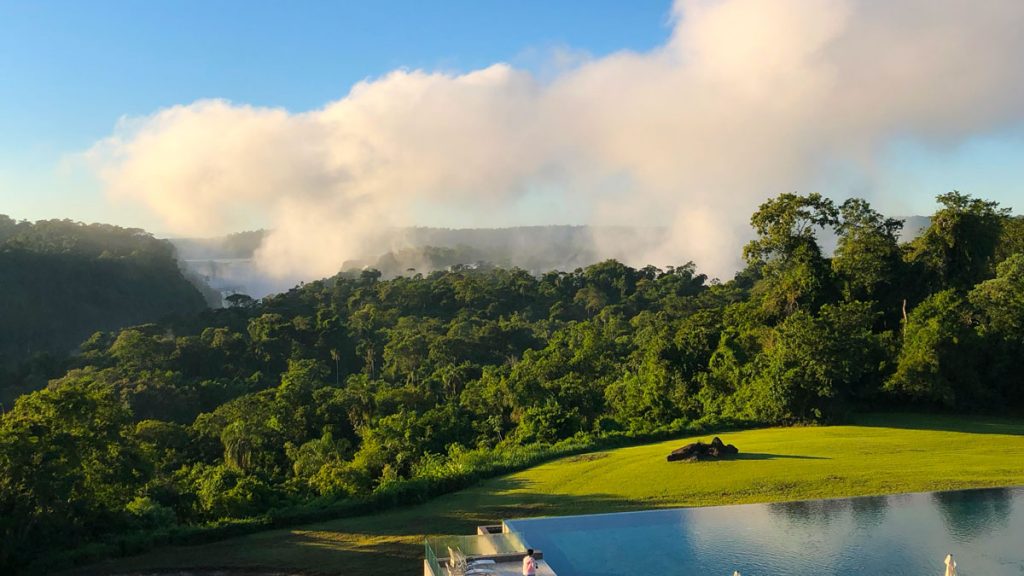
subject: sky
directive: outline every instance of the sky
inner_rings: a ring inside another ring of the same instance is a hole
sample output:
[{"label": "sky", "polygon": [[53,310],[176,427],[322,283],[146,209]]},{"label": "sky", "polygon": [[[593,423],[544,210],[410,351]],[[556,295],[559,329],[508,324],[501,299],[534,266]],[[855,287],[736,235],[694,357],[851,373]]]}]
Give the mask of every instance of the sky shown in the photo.
[{"label": "sky", "polygon": [[475,1],[281,2],[257,1],[96,2],[0,0],[0,211],[18,219],[67,218],[142,227],[161,235],[211,235],[258,227],[274,228],[257,258],[269,273],[298,277],[333,273],[339,262],[380,251],[382,227],[416,225],[462,227],[569,223],[668,227],[673,232],[662,246],[636,244],[637,263],[678,264],[691,259],[715,274],[735,269],[751,211],[780,192],[820,192],[838,200],[861,195],[889,215],[931,214],[935,195],[955,189],[1018,209],[1024,200],[1024,6],[1018,0],[906,0],[897,4],[879,0]]},{"label": "sky", "polygon": [[100,184],[68,167],[69,159],[110,133],[120,118],[149,114],[161,108],[211,98],[298,111],[314,109],[345,94],[355,83],[399,69],[466,71],[503,60],[544,72],[555,52],[601,55],[623,49],[648,50],[668,37],[670,5],[661,0],[552,2],[541,0],[447,0],[437,3],[408,0],[278,2],[263,0],[176,0],[172,2],[1,0],[0,13],[0,212],[21,219],[61,218],[161,227],[161,223],[143,212],[106,199]]}]

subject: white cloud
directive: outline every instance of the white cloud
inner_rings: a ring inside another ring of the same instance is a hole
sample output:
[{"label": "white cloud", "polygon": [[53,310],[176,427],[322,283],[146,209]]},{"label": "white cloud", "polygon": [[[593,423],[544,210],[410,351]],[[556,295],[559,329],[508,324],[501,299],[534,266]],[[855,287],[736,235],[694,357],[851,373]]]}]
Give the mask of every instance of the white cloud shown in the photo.
[{"label": "white cloud", "polygon": [[[1014,0],[963,1],[943,0],[863,1],[823,0],[682,0],[674,5],[675,28],[667,44],[647,53],[623,52],[596,59],[575,58],[543,79],[501,63],[462,75],[401,70],[354,86],[348,95],[317,110],[299,113],[213,101],[194,102],[125,122],[88,153],[112,197],[140,202],[156,213],[173,233],[214,235],[264,222],[275,230],[257,256],[261,267],[277,276],[310,278],[335,273],[343,260],[377,255],[385,226],[419,224],[417,206],[466,215],[466,227],[512,212],[538,190],[559,190],[560,203],[576,203],[594,224],[669,225],[669,239],[656,245],[641,241],[632,251],[634,264],[678,264],[693,259],[703,271],[723,276],[736,269],[749,215],[764,198],[820,181],[831,165],[861,166],[866,173],[892,137],[954,142],[1024,119],[1024,3]],[[622,254],[621,237],[606,252]]]}]

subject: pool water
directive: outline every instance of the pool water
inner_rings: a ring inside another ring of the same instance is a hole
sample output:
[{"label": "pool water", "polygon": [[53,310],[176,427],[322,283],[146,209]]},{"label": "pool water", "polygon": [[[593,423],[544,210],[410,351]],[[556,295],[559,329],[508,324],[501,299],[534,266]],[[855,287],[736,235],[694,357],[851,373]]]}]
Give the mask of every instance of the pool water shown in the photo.
[{"label": "pool water", "polygon": [[659,510],[627,513],[511,520],[504,523],[529,546],[540,550],[558,576],[731,576],[736,569],[746,576],[847,576],[851,575],[942,576],[944,555],[953,553],[961,576],[1024,576],[1024,488],[1002,488],[781,503]]}]

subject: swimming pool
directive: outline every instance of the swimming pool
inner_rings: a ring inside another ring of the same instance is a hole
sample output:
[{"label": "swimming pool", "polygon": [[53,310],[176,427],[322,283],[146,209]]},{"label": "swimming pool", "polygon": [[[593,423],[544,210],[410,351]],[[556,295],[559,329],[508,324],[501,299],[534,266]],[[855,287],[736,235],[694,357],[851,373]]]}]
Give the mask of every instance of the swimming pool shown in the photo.
[{"label": "swimming pool", "polygon": [[782,503],[657,510],[627,513],[512,520],[504,522],[508,530],[516,532],[527,545],[539,549],[558,576],[729,576],[737,569],[745,576],[833,576],[866,575],[918,576],[943,575],[945,554],[953,553],[963,576],[1024,576],[1024,488],[1003,488]]}]

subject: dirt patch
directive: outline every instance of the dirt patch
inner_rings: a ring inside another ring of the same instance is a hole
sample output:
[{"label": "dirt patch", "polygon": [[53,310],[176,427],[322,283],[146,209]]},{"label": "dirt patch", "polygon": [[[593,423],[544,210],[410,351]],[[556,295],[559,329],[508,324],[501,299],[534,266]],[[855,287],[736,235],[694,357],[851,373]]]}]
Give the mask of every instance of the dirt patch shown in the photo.
[{"label": "dirt patch", "polygon": [[609,453],[605,452],[596,453],[584,454],[569,457],[564,460],[567,462],[586,462],[598,460],[608,457]]}]

